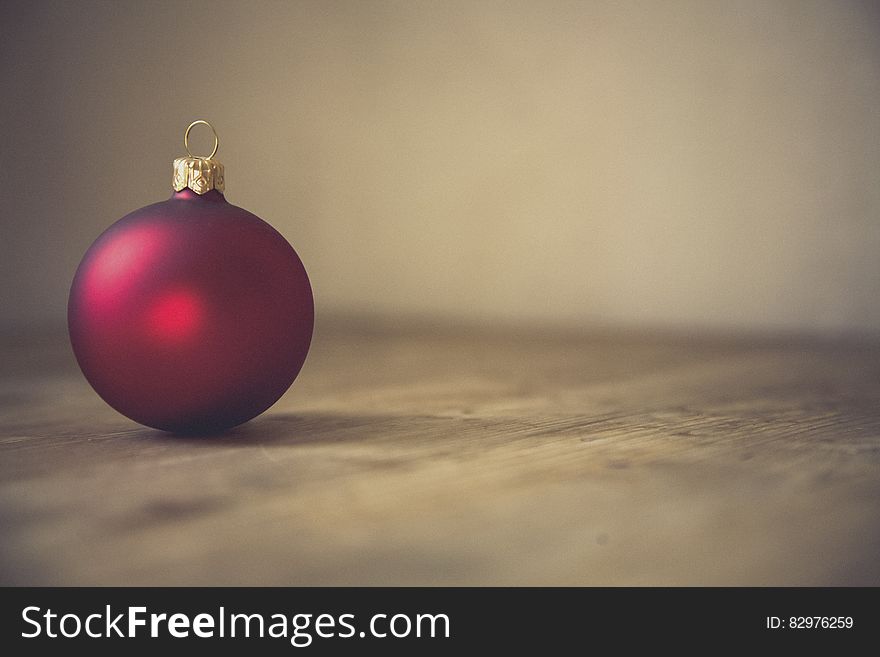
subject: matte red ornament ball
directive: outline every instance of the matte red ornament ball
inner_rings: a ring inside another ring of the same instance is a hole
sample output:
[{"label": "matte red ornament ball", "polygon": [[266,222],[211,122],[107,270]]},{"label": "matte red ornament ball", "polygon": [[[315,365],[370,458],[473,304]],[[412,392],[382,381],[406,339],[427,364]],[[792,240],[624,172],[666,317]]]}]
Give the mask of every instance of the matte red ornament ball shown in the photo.
[{"label": "matte red ornament ball", "polygon": [[68,308],[69,333],[76,358],[91,387],[114,409],[141,424],[171,432],[200,433],[222,430],[250,420],[272,406],[294,381],[306,358],[313,330],[314,308],[309,278],[297,253],[277,231],[252,213],[228,203],[222,193],[215,189],[200,195],[186,188],[165,201],[132,212],[108,228],[88,250],[73,279]]}]

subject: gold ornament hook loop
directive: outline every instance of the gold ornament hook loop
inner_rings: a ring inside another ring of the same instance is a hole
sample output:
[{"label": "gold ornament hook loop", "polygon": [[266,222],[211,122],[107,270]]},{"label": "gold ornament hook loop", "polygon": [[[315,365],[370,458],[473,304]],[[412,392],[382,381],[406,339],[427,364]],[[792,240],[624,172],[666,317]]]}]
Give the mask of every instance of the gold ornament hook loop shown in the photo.
[{"label": "gold ornament hook loop", "polygon": [[[187,152],[191,157],[200,159],[209,160],[217,153],[219,146],[219,139],[216,131],[212,124],[205,120],[195,120],[187,128],[184,135],[184,145]],[[206,157],[194,155],[190,149],[189,144],[189,135],[193,127],[201,124],[207,126],[212,132],[214,139],[213,151]]]}]

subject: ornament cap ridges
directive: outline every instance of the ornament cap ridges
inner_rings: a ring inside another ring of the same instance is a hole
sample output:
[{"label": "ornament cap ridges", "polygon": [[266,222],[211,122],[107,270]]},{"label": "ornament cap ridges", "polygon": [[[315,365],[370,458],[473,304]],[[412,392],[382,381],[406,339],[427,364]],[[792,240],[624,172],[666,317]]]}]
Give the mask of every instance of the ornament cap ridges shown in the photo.
[{"label": "ornament cap ridges", "polygon": [[174,159],[173,165],[173,174],[172,187],[178,193],[187,187],[197,194],[201,195],[213,189],[223,192],[225,191],[225,175],[224,166],[216,160],[189,156]]}]

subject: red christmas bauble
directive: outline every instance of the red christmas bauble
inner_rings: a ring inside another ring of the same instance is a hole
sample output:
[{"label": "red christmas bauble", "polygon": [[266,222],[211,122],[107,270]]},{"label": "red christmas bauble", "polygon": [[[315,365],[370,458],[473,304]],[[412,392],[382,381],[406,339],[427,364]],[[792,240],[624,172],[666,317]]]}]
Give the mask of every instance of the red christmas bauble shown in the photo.
[{"label": "red christmas bauble", "polygon": [[257,216],[228,203],[216,188],[199,195],[187,187],[166,200],[128,214],[105,231],[88,250],[74,277],[67,310],[70,338],[78,362],[89,383],[110,406],[131,419],[151,427],[181,433],[217,431],[243,423],[270,408],[291,385],[306,360],[315,318],[310,282],[299,256],[280,234]]}]

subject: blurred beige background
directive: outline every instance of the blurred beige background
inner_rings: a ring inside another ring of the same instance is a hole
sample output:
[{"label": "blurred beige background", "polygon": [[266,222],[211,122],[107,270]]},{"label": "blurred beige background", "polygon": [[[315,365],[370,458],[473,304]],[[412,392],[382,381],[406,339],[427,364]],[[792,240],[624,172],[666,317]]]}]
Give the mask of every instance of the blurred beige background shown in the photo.
[{"label": "blurred beige background", "polygon": [[300,253],[312,277],[319,311],[450,318],[459,321],[835,331],[880,331],[880,11],[872,2],[724,2],[213,2],[5,2],[0,7],[0,144],[2,211],[0,215],[0,326],[64,322],[68,284],[81,255],[102,229],[127,212],[170,195],[171,160],[182,153],[182,131],[192,119],[207,118],[220,132],[230,200],[277,226]]}]

